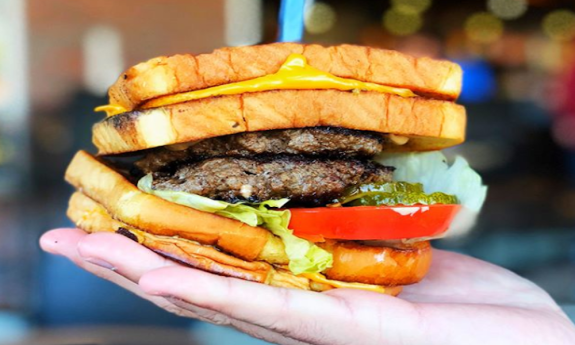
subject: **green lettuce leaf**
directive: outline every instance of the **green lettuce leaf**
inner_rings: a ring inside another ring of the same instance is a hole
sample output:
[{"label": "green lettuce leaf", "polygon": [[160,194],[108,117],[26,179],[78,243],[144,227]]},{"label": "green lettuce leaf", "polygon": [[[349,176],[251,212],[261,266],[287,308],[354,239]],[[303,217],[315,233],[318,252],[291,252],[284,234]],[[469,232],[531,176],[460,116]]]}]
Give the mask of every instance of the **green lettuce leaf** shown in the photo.
[{"label": "green lettuce leaf", "polygon": [[460,235],[465,233],[473,226],[487,195],[487,188],[482,182],[480,175],[472,169],[464,158],[457,156],[451,166],[447,163],[447,159],[443,153],[439,151],[418,153],[385,153],[377,156],[373,159],[384,165],[395,167],[394,180],[423,184],[425,193],[442,192],[448,194],[455,195],[463,208],[456,217],[449,231],[449,235]]},{"label": "green lettuce leaf", "polygon": [[279,208],[285,205],[290,199],[270,200],[257,204],[239,203],[235,204],[214,200],[194,194],[179,191],[157,190],[152,188],[153,176],[149,174],[138,181],[138,188],[146,193],[151,194],[171,202],[240,221],[251,226],[260,226],[269,230],[275,235],[281,238],[284,244],[286,253],[290,260],[289,268],[294,274],[309,273],[318,273],[332,266],[333,258],[331,254],[308,241],[293,235],[288,226],[290,219],[290,212],[286,210],[271,210],[267,207]]}]

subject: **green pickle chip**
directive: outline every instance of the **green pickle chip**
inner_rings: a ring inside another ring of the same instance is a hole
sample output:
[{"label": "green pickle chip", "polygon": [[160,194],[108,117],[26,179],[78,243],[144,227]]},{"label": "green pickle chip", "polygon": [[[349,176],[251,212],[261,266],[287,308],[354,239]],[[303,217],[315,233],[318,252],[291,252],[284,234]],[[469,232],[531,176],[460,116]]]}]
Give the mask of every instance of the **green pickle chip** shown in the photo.
[{"label": "green pickle chip", "polygon": [[344,194],[337,202],[343,205],[350,206],[386,206],[405,205],[409,206],[419,204],[425,205],[440,204],[457,204],[458,200],[455,196],[439,192],[428,194],[424,193],[423,185],[419,183],[397,182],[385,182],[383,183],[374,183],[358,185],[347,189]]}]

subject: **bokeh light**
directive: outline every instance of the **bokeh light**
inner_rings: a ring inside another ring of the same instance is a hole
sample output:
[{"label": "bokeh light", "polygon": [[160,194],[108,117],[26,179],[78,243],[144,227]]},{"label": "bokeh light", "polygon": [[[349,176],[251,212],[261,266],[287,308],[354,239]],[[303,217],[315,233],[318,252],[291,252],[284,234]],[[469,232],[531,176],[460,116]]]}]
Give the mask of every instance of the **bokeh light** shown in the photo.
[{"label": "bokeh light", "polygon": [[556,41],[551,41],[547,39],[542,35],[535,35],[527,40],[525,47],[526,61],[529,68],[536,70],[540,70],[553,73],[560,70],[563,62],[562,59],[562,47],[560,43]]},{"label": "bokeh light", "polygon": [[397,46],[398,50],[406,53],[413,56],[420,57],[424,56],[437,58],[441,56],[441,42],[435,37],[431,35],[415,34],[400,40],[400,42],[397,42]]},{"label": "bokeh light", "polygon": [[544,17],[542,25],[543,25],[543,30],[548,36],[554,40],[561,41],[569,41],[575,38],[575,14],[573,11],[565,10],[558,10],[551,12]]},{"label": "bokeh light", "polygon": [[502,67],[515,68],[522,68],[526,63],[526,52],[525,45],[529,37],[522,33],[512,32],[506,32],[501,38],[489,46],[486,50],[486,55],[491,62]]},{"label": "bokeh light", "polygon": [[497,40],[503,35],[504,25],[500,19],[489,13],[485,12],[482,12],[471,15],[464,24],[466,33],[469,39],[481,43],[491,43]]},{"label": "bokeh light", "polygon": [[16,152],[14,145],[7,141],[6,140],[2,141],[0,137],[0,166],[4,165],[4,164],[8,163],[14,159]]},{"label": "bokeh light", "polygon": [[420,14],[414,13],[408,13],[397,11],[394,7],[384,13],[383,20],[383,24],[386,29],[391,33],[395,35],[402,36],[410,35],[417,32],[421,28],[423,24],[423,20]]},{"label": "bokeh light", "polygon": [[61,154],[69,150],[73,144],[73,137],[65,123],[55,120],[53,121],[47,122],[39,126],[36,138],[41,148],[46,152],[52,154]]},{"label": "bokeh light", "polygon": [[4,106],[10,99],[10,91],[9,93],[10,88],[8,87],[7,83],[1,80],[0,81],[0,108]]},{"label": "bokeh light", "polygon": [[391,0],[392,8],[398,12],[404,13],[409,15],[420,14],[425,11],[431,6],[432,2],[431,0]]},{"label": "bokeh light", "polygon": [[263,0],[227,0],[224,2],[225,34],[226,44],[232,46],[239,46],[255,44],[262,40]]},{"label": "bokeh light", "polygon": [[497,84],[495,72],[488,62],[482,59],[476,59],[458,60],[457,62],[463,70],[464,76],[461,94],[459,99],[463,102],[474,103],[478,103],[485,102],[493,98],[497,89]]},{"label": "bokeh light", "polygon": [[575,149],[575,137],[572,132],[575,130],[575,118],[565,117],[560,117],[556,119],[556,123],[553,129],[553,136],[556,141],[563,146],[573,149]]},{"label": "bokeh light", "polygon": [[488,0],[487,6],[490,12],[494,15],[502,19],[508,19],[506,20],[515,19],[521,17],[526,12],[528,8],[528,4],[526,0]]},{"label": "bokeh light", "polygon": [[517,70],[515,71],[510,71],[502,74],[499,80],[500,81],[500,85],[504,91],[506,97],[514,101],[521,102],[525,101],[529,102],[531,99],[531,94],[532,84],[537,76],[529,71],[525,71]]},{"label": "bokeh light", "polygon": [[326,3],[320,2],[316,2],[309,7],[306,11],[304,20],[305,24],[306,31],[312,34],[321,34],[327,32],[333,28],[337,20],[337,16],[335,11],[333,7]]}]

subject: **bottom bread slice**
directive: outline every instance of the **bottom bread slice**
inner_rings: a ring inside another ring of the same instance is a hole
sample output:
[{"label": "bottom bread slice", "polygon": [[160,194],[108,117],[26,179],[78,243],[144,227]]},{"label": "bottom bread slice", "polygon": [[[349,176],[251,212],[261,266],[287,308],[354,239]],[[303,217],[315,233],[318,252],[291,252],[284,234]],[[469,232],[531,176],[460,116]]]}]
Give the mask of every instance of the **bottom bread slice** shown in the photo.
[{"label": "bottom bread slice", "polygon": [[78,227],[89,233],[98,232],[115,232],[134,240],[157,253],[176,261],[192,267],[216,274],[266,284],[273,286],[316,291],[324,291],[339,287],[362,289],[397,296],[401,290],[401,286],[389,287],[367,284],[342,282],[329,280],[321,275],[295,275],[285,268],[276,266],[260,261],[246,261],[220,251],[213,247],[182,238],[154,235],[130,226],[112,218],[107,212],[104,207],[80,192],[76,192],[71,197],[67,214]]}]

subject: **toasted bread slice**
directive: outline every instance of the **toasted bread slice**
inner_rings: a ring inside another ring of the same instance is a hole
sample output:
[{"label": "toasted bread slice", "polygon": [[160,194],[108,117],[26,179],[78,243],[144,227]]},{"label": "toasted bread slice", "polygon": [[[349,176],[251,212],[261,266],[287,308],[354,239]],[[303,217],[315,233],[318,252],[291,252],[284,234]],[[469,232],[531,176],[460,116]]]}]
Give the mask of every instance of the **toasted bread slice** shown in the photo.
[{"label": "toasted bread slice", "polygon": [[[137,229],[114,219],[109,215],[104,207],[81,193],[76,191],[70,199],[67,215],[78,227],[90,233],[97,232],[117,232],[129,237],[153,251],[189,266],[209,272],[217,274],[280,287],[294,288],[306,290],[321,291],[330,290],[332,286],[314,281],[302,276],[296,276],[284,269],[276,267],[261,261],[246,261],[193,241],[177,238],[154,235]],[[349,284],[354,287],[382,293],[396,295],[401,291],[401,287],[388,287],[358,284]]]},{"label": "toasted bread slice", "polygon": [[66,172],[65,179],[84,194],[104,206],[107,211],[123,222],[142,230],[161,236],[177,236],[208,245],[213,245],[238,257],[249,260],[256,260],[263,254],[267,260],[272,262],[271,255],[265,254],[266,245],[274,247],[273,252],[278,252],[283,255],[283,262],[287,262],[282,242],[268,231],[262,228],[250,226],[241,222],[172,203],[152,195],[142,192],[120,174],[96,159],[84,151],[79,151],[72,160]]},{"label": "toasted bread slice", "polygon": [[217,49],[213,53],[197,55],[188,54],[158,57],[134,66],[123,73],[109,90],[110,103],[120,105],[129,110],[133,110],[146,101],[161,96],[201,89],[224,84],[247,80],[275,73],[290,54],[304,54],[311,66],[340,77],[356,79],[362,81],[409,89],[419,95],[435,99],[455,100],[461,91],[462,71],[458,65],[451,62],[426,58],[417,58],[395,51],[350,45],[343,45],[328,47],[290,43],[276,43],[272,44]]},{"label": "toasted bread slice", "polygon": [[67,215],[78,227],[88,232],[116,232],[129,231],[131,238],[153,250],[166,254],[182,262],[186,261],[190,265],[206,270],[217,271],[228,275],[253,281],[265,282],[272,268],[269,264],[258,261],[249,262],[223,253],[210,246],[203,246],[197,242],[184,239],[148,234],[129,225],[112,218],[103,206],[79,192],[75,192],[70,199]]},{"label": "toasted bread slice", "polygon": [[408,98],[374,92],[355,93],[335,90],[282,90],[215,97],[157,108],[130,112],[109,117],[93,126],[93,141],[101,154],[115,154],[135,151],[167,145],[182,143],[241,132],[322,126],[328,126],[395,134],[412,138],[404,145],[387,147],[386,151],[421,151],[443,149],[463,142],[465,138],[466,115],[463,107],[452,102],[433,100],[418,97]]}]

